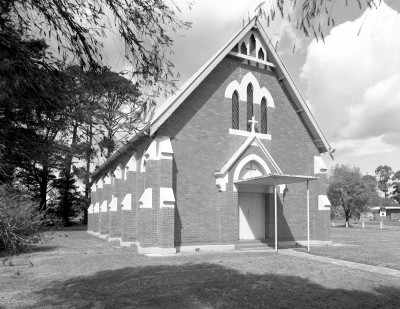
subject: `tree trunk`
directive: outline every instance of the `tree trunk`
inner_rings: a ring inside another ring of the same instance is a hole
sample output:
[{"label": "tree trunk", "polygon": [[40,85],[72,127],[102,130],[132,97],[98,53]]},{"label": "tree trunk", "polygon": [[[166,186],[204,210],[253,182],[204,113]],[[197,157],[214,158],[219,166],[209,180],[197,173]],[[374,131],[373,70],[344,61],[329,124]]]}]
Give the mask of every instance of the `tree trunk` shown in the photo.
[{"label": "tree trunk", "polygon": [[91,193],[90,174],[91,158],[92,150],[92,144],[93,140],[92,135],[92,126],[90,123],[89,132],[89,147],[87,148],[86,155],[86,165],[85,186],[85,196],[86,206],[84,210],[84,222],[86,225],[87,221],[87,209],[90,204],[90,191]]},{"label": "tree trunk", "polygon": [[41,178],[39,186],[40,186],[40,212],[45,211],[47,207],[47,197],[48,177],[48,172],[47,168],[43,167],[40,177]]},{"label": "tree trunk", "polygon": [[345,211],[345,215],[346,223],[349,224],[350,215],[349,212]]},{"label": "tree trunk", "polygon": [[78,125],[76,122],[73,127],[72,139],[71,144],[71,151],[67,154],[65,162],[65,168],[64,183],[62,203],[61,202],[63,209],[63,220],[65,225],[69,225],[69,217],[70,213],[71,203],[69,199],[70,184],[71,178],[71,172],[73,156],[72,150],[76,144],[77,140],[77,131]]}]

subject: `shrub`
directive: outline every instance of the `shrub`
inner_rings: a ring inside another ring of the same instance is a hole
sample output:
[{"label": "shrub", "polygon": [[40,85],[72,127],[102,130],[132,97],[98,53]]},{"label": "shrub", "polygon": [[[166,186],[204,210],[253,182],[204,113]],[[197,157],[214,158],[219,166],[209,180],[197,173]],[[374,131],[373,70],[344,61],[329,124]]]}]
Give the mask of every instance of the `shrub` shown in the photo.
[{"label": "shrub", "polygon": [[28,248],[29,244],[40,239],[37,232],[40,224],[40,218],[36,211],[37,205],[30,197],[19,190],[8,185],[0,185],[0,253],[2,250],[6,254],[16,254]]}]

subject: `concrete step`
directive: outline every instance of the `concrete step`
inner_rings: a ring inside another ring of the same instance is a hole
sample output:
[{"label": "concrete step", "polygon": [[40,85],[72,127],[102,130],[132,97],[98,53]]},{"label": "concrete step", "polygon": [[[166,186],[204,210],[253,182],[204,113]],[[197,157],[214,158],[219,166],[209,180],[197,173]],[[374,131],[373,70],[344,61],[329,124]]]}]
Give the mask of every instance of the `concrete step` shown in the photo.
[{"label": "concrete step", "polygon": [[255,240],[253,241],[241,241],[235,244],[235,249],[238,250],[255,250],[270,249],[274,248],[274,245],[272,243],[268,243],[264,241],[260,240]]}]

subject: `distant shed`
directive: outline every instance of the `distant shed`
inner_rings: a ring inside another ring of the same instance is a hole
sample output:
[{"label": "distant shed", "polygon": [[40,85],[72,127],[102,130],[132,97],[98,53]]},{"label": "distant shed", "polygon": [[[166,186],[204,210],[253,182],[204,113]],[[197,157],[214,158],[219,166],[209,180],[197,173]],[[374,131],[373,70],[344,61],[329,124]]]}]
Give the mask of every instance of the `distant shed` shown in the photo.
[{"label": "distant shed", "polygon": [[383,207],[377,206],[375,207],[371,207],[372,212],[375,220],[382,220],[380,219],[387,220],[400,220],[400,206],[391,206]]}]

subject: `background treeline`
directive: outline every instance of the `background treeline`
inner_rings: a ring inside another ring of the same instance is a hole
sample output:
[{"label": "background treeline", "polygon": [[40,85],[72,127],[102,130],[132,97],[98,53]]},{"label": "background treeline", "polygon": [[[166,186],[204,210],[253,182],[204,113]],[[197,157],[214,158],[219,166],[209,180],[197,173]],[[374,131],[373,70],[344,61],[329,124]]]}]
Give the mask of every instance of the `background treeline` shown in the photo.
[{"label": "background treeline", "polygon": [[332,205],[331,210],[331,219],[345,219],[348,223],[350,218],[360,219],[360,216],[370,211],[370,207],[385,206],[400,206],[400,171],[394,172],[391,167],[386,165],[377,167],[375,171],[375,175],[363,175],[358,167],[351,167],[347,165],[337,165],[332,168],[328,174],[328,197]]},{"label": "background treeline", "polygon": [[[90,172],[109,157],[119,145],[137,132],[150,117],[155,105],[154,98],[162,93],[167,94],[174,90],[177,75],[168,57],[173,35],[179,30],[188,28],[189,24],[182,21],[176,15],[179,10],[175,3],[155,0],[144,1],[102,0],[91,1],[63,0],[36,1],[32,0],[0,0],[0,251],[17,252],[29,242],[40,224],[70,224],[70,220],[87,209],[90,199]],[[107,54],[102,42],[108,37],[121,41],[123,47],[120,56],[124,57],[127,70],[120,74],[107,66]]]}]

